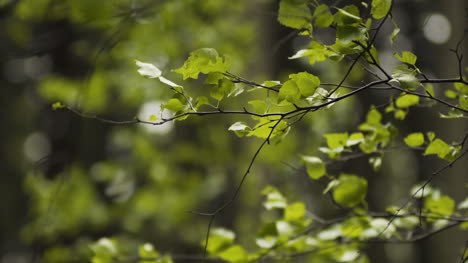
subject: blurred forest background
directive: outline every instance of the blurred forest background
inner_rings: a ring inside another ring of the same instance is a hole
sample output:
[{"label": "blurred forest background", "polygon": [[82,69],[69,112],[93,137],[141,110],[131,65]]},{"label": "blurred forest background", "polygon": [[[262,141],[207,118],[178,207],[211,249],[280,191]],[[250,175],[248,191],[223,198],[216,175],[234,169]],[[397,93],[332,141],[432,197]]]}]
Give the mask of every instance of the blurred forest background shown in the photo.
[{"label": "blurred forest background", "polygon": [[[144,119],[158,112],[161,103],[172,94],[162,83],[140,77],[134,60],[155,63],[173,82],[182,83],[181,77],[170,70],[180,67],[191,51],[203,47],[212,47],[233,60],[232,73],[261,83],[264,79],[283,80],[292,72],[308,70],[331,82],[337,82],[346,70],[346,63],[325,63],[312,67],[306,61],[286,59],[304,46],[304,39],[294,36],[296,32],[281,26],[276,19],[277,1],[261,0],[169,0],[0,0],[0,101],[1,137],[0,170],[2,174],[0,186],[0,263],[29,263],[35,258],[47,262],[86,262],[90,257],[89,244],[104,236],[119,238],[130,251],[143,242],[152,242],[159,251],[171,254],[200,254],[209,219],[186,211],[210,211],[230,198],[260,142],[254,138],[238,138],[227,130],[234,118],[222,116],[198,117],[157,127],[141,125],[114,125],[82,118],[68,111],[53,111],[50,104],[59,101],[88,113],[115,120],[130,120],[137,116]],[[299,154],[314,154],[322,142],[324,133],[352,131],[363,118],[369,106],[385,102],[384,98],[370,92],[340,103],[332,112],[315,114],[303,120],[282,143],[266,147],[255,164],[238,200],[215,220],[214,225],[235,230],[241,242],[254,245],[251,238],[267,214],[263,214],[261,190],[267,185],[274,185],[293,199],[304,200],[309,208],[327,219],[340,213],[322,193],[324,186],[309,180],[301,167]],[[418,66],[436,77],[454,77],[457,73],[457,60],[450,51],[462,37],[468,23],[467,0],[400,0],[394,2],[393,15],[402,31],[392,47],[386,39],[378,39],[382,63],[390,68],[395,62],[393,52],[408,50],[418,54]],[[401,204],[414,184],[423,180],[443,162],[426,162],[410,151],[399,151],[388,155],[378,176],[369,177],[369,205],[379,211],[391,204]],[[413,244],[376,244],[368,247],[369,256],[376,262],[455,262],[466,236],[454,229]],[[419,108],[401,124],[403,131],[432,130],[449,141],[458,140],[468,127],[465,122],[435,119],[437,112],[428,113]],[[464,161],[433,182],[443,190],[448,190],[458,202],[467,195],[466,183],[451,174],[466,174],[468,167]],[[331,163],[332,170],[371,174],[366,160]],[[203,88],[202,81],[184,82],[195,92]],[[352,82],[363,83],[363,73],[353,71]],[[335,38],[324,32],[323,39]],[[393,29],[384,27],[384,36]],[[468,55],[466,44],[463,53]]]}]

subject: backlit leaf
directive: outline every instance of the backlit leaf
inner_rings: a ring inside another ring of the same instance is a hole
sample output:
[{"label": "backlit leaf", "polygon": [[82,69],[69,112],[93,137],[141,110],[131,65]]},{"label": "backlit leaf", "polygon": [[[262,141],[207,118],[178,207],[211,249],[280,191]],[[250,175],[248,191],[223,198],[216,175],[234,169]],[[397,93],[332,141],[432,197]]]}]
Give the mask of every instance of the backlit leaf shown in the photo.
[{"label": "backlit leaf", "polygon": [[405,94],[397,98],[397,99],[395,103],[397,107],[402,108],[407,108],[411,106],[416,105],[419,103],[419,96],[411,94]]},{"label": "backlit leaf", "polygon": [[367,180],[363,178],[353,175],[343,174],[338,178],[339,184],[334,188],[333,193],[333,197],[336,202],[345,207],[353,207],[364,201],[367,194]]},{"label": "backlit leaf", "polygon": [[152,78],[157,78],[161,76],[161,70],[157,68],[157,67],[150,63],[146,63],[136,60],[136,65],[139,66],[138,73],[143,76],[145,77]]},{"label": "backlit leaf", "polygon": [[378,19],[385,17],[390,10],[392,4],[392,0],[373,0],[372,2],[371,9],[371,13],[373,17],[373,18]]},{"label": "backlit leaf", "polygon": [[174,71],[182,75],[183,75],[183,79],[192,78],[197,80],[199,73],[207,74],[213,72],[218,72],[223,73],[227,71],[230,66],[230,62],[223,58],[219,56],[217,51],[212,48],[202,48],[195,51],[191,52],[189,57],[182,66]]},{"label": "backlit leaf", "polygon": [[417,60],[417,56],[415,55],[411,52],[407,51],[403,51],[401,55],[397,53],[394,54],[395,58],[397,58],[399,61],[410,64],[411,65],[415,65],[415,64]]},{"label": "backlit leaf", "polygon": [[450,151],[450,146],[446,143],[440,139],[435,139],[429,144],[424,153],[424,155],[429,155],[434,154],[438,155],[439,158],[443,159]]},{"label": "backlit leaf", "polygon": [[314,25],[318,27],[329,27],[332,23],[334,19],[332,14],[330,11],[328,6],[324,4],[320,4],[322,5],[317,6],[314,12],[313,16],[315,20]]},{"label": "backlit leaf", "polygon": [[293,1],[287,0],[281,0],[279,5],[278,16],[278,20],[282,25],[296,29],[311,29],[311,24],[312,16],[309,8],[306,3],[301,2],[297,3]]},{"label": "backlit leaf", "polygon": [[417,147],[423,145],[425,141],[424,142],[424,137],[423,133],[419,132],[415,133],[412,133],[408,135],[408,136],[404,138],[404,141],[408,146],[413,147]]},{"label": "backlit leaf", "polygon": [[421,84],[418,78],[416,78],[416,73],[414,70],[410,69],[405,65],[398,65],[394,70],[392,76],[395,80],[397,80],[401,87],[404,88],[412,90],[418,88]]},{"label": "backlit leaf", "polygon": [[306,167],[307,172],[309,176],[313,179],[318,179],[325,175],[326,173],[326,167],[322,160],[320,158],[311,156],[302,156],[302,160]]}]

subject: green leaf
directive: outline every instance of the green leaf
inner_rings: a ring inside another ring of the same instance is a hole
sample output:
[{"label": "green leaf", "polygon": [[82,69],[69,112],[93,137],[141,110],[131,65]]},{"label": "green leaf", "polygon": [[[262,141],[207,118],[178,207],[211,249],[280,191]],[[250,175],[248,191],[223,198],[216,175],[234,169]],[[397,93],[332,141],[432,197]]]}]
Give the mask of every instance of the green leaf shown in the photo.
[{"label": "green leaf", "polygon": [[314,179],[318,179],[325,175],[326,173],[326,167],[322,160],[320,158],[311,156],[302,156],[302,160],[306,167],[307,172],[310,178]]},{"label": "green leaf", "polygon": [[416,77],[416,71],[408,68],[406,65],[400,65],[396,67],[395,68],[392,75],[392,77],[398,82],[402,88],[413,90],[417,88],[421,85],[420,81]]},{"label": "green leaf", "polygon": [[[434,96],[435,94],[434,90],[434,86],[430,83],[429,83],[425,85],[424,86],[426,93],[427,93],[431,96]],[[431,98],[427,98],[427,100],[432,101],[432,99]]]},{"label": "green leaf", "polygon": [[[145,244],[139,246],[138,253],[139,257],[140,257],[143,259],[150,259],[148,258],[155,259],[151,261],[157,262],[157,259],[155,258],[159,257],[159,254],[155,249],[153,245],[149,243],[145,243]],[[145,263],[147,263],[152,262],[149,260],[145,260]]]},{"label": "green leaf", "polygon": [[404,138],[404,141],[408,146],[413,147],[417,147],[423,145],[424,143],[425,142],[423,133],[419,132],[415,133],[412,133],[408,135],[408,136]]},{"label": "green leaf", "polygon": [[380,156],[373,156],[375,157],[370,157],[369,159],[369,163],[370,163],[373,169],[373,171],[379,171],[381,167],[382,163],[382,157]]},{"label": "green leaf", "polygon": [[[247,135],[248,136],[253,136],[264,139],[269,138],[267,137],[273,138],[279,135],[285,134],[288,130],[289,126],[287,122],[283,121],[275,120],[271,120],[267,118],[261,118],[259,122],[252,129]],[[273,131],[271,129],[275,128]]]},{"label": "green leaf", "polygon": [[320,84],[320,79],[314,75],[306,72],[299,72],[301,73],[293,74],[289,75],[289,78],[296,83],[299,89],[302,96],[306,97],[310,96],[314,94],[316,89]]},{"label": "green leaf", "polygon": [[468,110],[468,95],[460,95],[459,98],[459,104],[461,108]]},{"label": "green leaf", "polygon": [[426,133],[426,135],[429,141],[432,142],[435,138],[436,134],[433,132],[430,131]]},{"label": "green leaf", "polygon": [[226,260],[226,261],[236,263],[247,262],[248,257],[248,253],[240,246],[238,245],[234,245],[223,251],[217,254],[220,258]]},{"label": "green leaf", "polygon": [[234,132],[238,137],[242,137],[246,135],[247,133],[251,131],[251,128],[243,122],[237,122],[233,124],[227,129]]},{"label": "green leaf", "polygon": [[224,78],[219,80],[217,85],[213,85],[213,86],[210,91],[210,96],[215,99],[219,101],[230,94],[235,88],[235,84],[231,81],[227,79]]},{"label": "green leaf", "polygon": [[348,137],[348,133],[334,133],[330,134],[325,134],[324,137],[326,138],[328,147],[331,149],[336,149],[341,147],[345,147],[347,144]]},{"label": "green leaf", "polygon": [[160,78],[159,76],[159,80],[163,83],[171,87],[176,89],[177,91],[181,92],[182,88],[182,86],[175,83],[161,76]]},{"label": "green leaf", "polygon": [[52,104],[52,109],[55,110],[61,109],[66,107],[65,105],[60,102],[56,102]]},{"label": "green leaf", "polygon": [[336,13],[335,14],[335,20],[339,26],[346,25],[355,25],[359,24],[363,21],[362,20],[360,16],[359,9],[354,5],[349,5],[343,8],[338,8],[338,12]]},{"label": "green leaf", "polygon": [[251,100],[253,101],[249,101],[248,104],[252,105],[253,108],[253,112],[257,113],[262,114],[267,112],[267,105],[265,101],[266,100]]},{"label": "green leaf", "polygon": [[395,103],[397,107],[402,108],[407,108],[411,106],[416,105],[419,103],[419,96],[411,94],[405,94],[397,98],[397,99]]},{"label": "green leaf", "polygon": [[416,216],[407,216],[403,217],[395,218],[394,223],[396,227],[404,229],[413,229],[419,225],[420,221],[420,219]]},{"label": "green leaf", "polygon": [[266,200],[263,204],[267,210],[269,210],[279,208],[283,209],[287,206],[287,202],[283,195],[274,187],[272,186],[267,186],[262,192],[263,195],[266,195],[267,199]]},{"label": "green leaf", "polygon": [[454,83],[454,88],[460,92],[461,93],[465,95],[468,95],[468,85],[467,85],[463,83]]},{"label": "green leaf", "polygon": [[393,44],[395,42],[396,38],[398,35],[400,31],[400,28],[395,24],[393,25],[395,26],[392,32],[389,37],[391,43]]},{"label": "green leaf", "polygon": [[426,198],[425,197],[424,204],[424,208],[435,214],[437,216],[444,215],[448,215],[446,216],[452,215],[455,209],[455,201],[450,197],[446,195],[442,195],[439,191],[434,191],[433,193]]},{"label": "green leaf", "polygon": [[306,214],[306,208],[304,203],[300,202],[296,202],[294,203],[289,205],[285,208],[284,215],[284,219],[287,221],[293,221],[291,222],[298,221],[302,221],[304,218]]},{"label": "green leaf", "polygon": [[280,102],[284,100],[289,101],[287,102],[295,103],[299,101],[301,97],[301,94],[298,86],[297,83],[291,80],[287,80],[282,86],[279,91],[278,97],[279,101]]},{"label": "green leaf", "polygon": [[168,101],[168,102],[163,105],[163,108],[176,112],[181,110],[186,107],[185,106],[180,100],[176,98],[173,98]]},{"label": "green leaf", "polygon": [[367,194],[367,180],[358,176],[345,174],[341,174],[338,180],[339,184],[334,188],[333,193],[333,197],[336,202],[345,207],[353,207],[363,202]]},{"label": "green leaf", "polygon": [[468,197],[467,197],[457,205],[457,209],[468,209]]},{"label": "green leaf", "polygon": [[368,52],[365,53],[365,55],[367,59],[371,64],[371,65],[375,66],[374,59],[377,64],[380,64],[378,51],[377,50],[375,46],[376,45],[372,45],[369,51],[370,52],[370,56]]},{"label": "green leaf", "polygon": [[145,77],[152,78],[159,78],[161,75],[161,70],[157,68],[157,67],[150,63],[146,63],[136,60],[136,65],[139,66],[138,73],[143,76]]},{"label": "green leaf", "polygon": [[362,27],[359,25],[341,25],[343,26],[338,26],[337,29],[336,35],[339,40],[344,44],[350,43],[351,41],[356,40],[360,40],[364,38],[366,33],[366,28]]},{"label": "green leaf", "polygon": [[450,151],[450,146],[446,143],[440,139],[435,139],[429,144],[424,153],[424,155],[426,155],[437,154],[439,158],[444,159],[444,158]]},{"label": "green leaf", "polygon": [[298,29],[307,29],[312,30],[311,24],[312,16],[309,8],[306,3],[301,2],[295,3],[289,0],[281,0],[279,5],[278,16],[278,22],[283,25],[291,28]]},{"label": "green leaf", "polygon": [[200,106],[205,105],[210,105],[210,103],[208,98],[204,96],[201,96],[196,99],[196,106],[194,106],[198,109]]},{"label": "green leaf", "polygon": [[347,146],[353,146],[358,144],[364,141],[364,135],[360,132],[355,132],[357,133],[352,133],[347,140],[346,145]]},{"label": "green leaf", "polygon": [[384,18],[388,13],[390,10],[392,4],[392,0],[373,0],[372,2],[371,9],[371,13],[373,17],[373,18],[378,19]]},{"label": "green leaf", "polygon": [[315,91],[320,84],[320,79],[312,74],[305,72],[299,72],[301,73],[293,74],[289,75],[290,80],[286,81],[280,89],[279,92],[278,97],[280,101],[285,100],[290,102],[295,103],[300,100],[301,97],[307,97],[313,95]]},{"label": "green leaf", "polygon": [[155,115],[150,115],[148,120],[152,122],[154,122],[158,120],[158,117]]},{"label": "green leaf", "polygon": [[381,123],[382,116],[380,112],[376,109],[373,107],[372,107],[366,116],[366,123],[372,125],[376,125]]},{"label": "green leaf", "polygon": [[316,41],[312,41],[310,44],[308,49],[304,49],[300,50],[295,54],[292,56],[288,58],[291,59],[297,59],[303,57],[308,57],[309,63],[312,65],[316,63],[316,62],[320,62],[325,60],[330,56],[334,54],[336,54],[332,51],[328,50],[326,46],[325,46],[321,43]]},{"label": "green leaf", "polygon": [[230,246],[233,242],[235,238],[235,233],[230,230],[222,228],[215,228],[210,231],[210,235],[208,244],[207,251],[213,254],[223,250]]},{"label": "green leaf", "polygon": [[313,16],[315,20],[314,24],[315,26],[325,28],[330,26],[333,22],[334,18],[332,14],[329,9],[328,5],[324,4],[321,4],[315,8]]},{"label": "green leaf", "polygon": [[458,93],[452,90],[446,90],[444,93],[444,95],[448,98],[452,99],[456,99],[458,97]]},{"label": "green leaf", "polygon": [[214,72],[224,73],[230,68],[230,63],[225,59],[219,56],[217,50],[210,48],[202,48],[195,51],[191,52],[189,58],[185,62],[182,67],[174,71],[182,75],[183,75],[183,79],[192,78],[197,80],[199,73],[208,74]]},{"label": "green leaf", "polygon": [[361,236],[361,235],[364,231],[366,229],[370,226],[369,223],[369,219],[365,217],[352,217],[348,219],[341,225],[341,230],[344,236],[351,238],[356,238]]},{"label": "green leaf", "polygon": [[100,238],[99,240],[91,244],[90,247],[94,254],[92,258],[92,262],[95,263],[110,263],[114,262],[115,257],[117,257],[119,253],[119,250],[118,245],[116,240],[108,238]]},{"label": "green leaf", "polygon": [[411,52],[407,51],[403,51],[401,55],[397,53],[394,54],[394,57],[398,59],[400,61],[411,65],[415,65],[415,64],[417,60],[417,56],[415,55]]},{"label": "green leaf", "polygon": [[457,109],[451,108],[448,112],[448,114],[447,115],[440,113],[440,117],[442,118],[449,119],[463,118],[467,118],[467,116],[465,116],[463,112]]}]

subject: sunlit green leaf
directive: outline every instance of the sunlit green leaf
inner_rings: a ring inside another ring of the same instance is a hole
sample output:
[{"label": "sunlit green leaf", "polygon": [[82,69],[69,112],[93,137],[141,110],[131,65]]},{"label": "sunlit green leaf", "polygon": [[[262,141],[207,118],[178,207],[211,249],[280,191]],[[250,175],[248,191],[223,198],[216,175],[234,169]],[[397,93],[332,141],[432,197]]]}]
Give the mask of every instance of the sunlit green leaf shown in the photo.
[{"label": "sunlit green leaf", "polygon": [[382,117],[381,113],[376,109],[372,107],[366,116],[366,123],[375,125],[376,124],[380,124]]},{"label": "sunlit green leaf", "polygon": [[432,141],[431,142],[426,149],[424,153],[424,155],[426,155],[437,154],[442,160],[450,151],[450,146],[446,143],[440,139],[436,139]]},{"label": "sunlit green leaf", "polygon": [[468,110],[468,95],[460,95],[459,98],[459,104],[461,108]]},{"label": "sunlit green leaf", "polygon": [[339,184],[333,189],[333,197],[336,202],[345,207],[353,207],[363,202],[367,194],[367,180],[363,178],[353,175],[341,174],[338,180]]},{"label": "sunlit green leaf", "polygon": [[238,263],[247,262],[248,254],[242,247],[238,245],[234,245],[223,251],[217,254],[219,257],[229,262]]},{"label": "sunlit green leaf", "polygon": [[368,218],[364,217],[352,217],[347,220],[341,225],[341,229],[343,234],[344,235],[351,238],[356,238],[360,236],[364,230],[370,226]]},{"label": "sunlit green leaf", "polygon": [[424,199],[424,208],[433,213],[437,215],[445,216],[454,214],[453,213],[455,208],[455,201],[450,197],[446,195],[442,195],[439,191],[436,191]]},{"label": "sunlit green leaf", "polygon": [[373,156],[375,157],[370,157],[369,159],[369,163],[371,164],[374,171],[379,171],[381,167],[382,163],[382,157],[380,156]]},{"label": "sunlit green leaf", "polygon": [[392,0],[373,0],[372,2],[371,9],[371,13],[373,17],[373,18],[378,19],[384,18],[388,13],[390,10],[392,4]]},{"label": "sunlit green leaf", "polygon": [[192,78],[197,79],[199,74],[200,73],[207,74],[213,72],[218,72],[223,73],[227,71],[230,66],[230,62],[223,58],[219,56],[217,51],[212,48],[204,48],[191,52],[189,57],[182,66],[174,71],[183,75],[183,79]]},{"label": "sunlit green leaf", "polygon": [[326,167],[322,160],[320,158],[311,156],[302,156],[302,160],[306,167],[308,175],[313,179],[318,179],[325,175],[326,173]]},{"label": "sunlit green leaf", "polygon": [[237,122],[233,124],[227,129],[234,132],[238,137],[242,137],[246,135],[251,129],[246,123],[242,122]]},{"label": "sunlit green leaf", "polygon": [[158,120],[158,117],[155,115],[150,115],[148,119],[149,121],[153,122]]},{"label": "sunlit green leaf", "polygon": [[457,205],[457,209],[468,209],[468,197],[467,197]]},{"label": "sunlit green leaf", "polygon": [[416,105],[419,103],[419,96],[411,94],[405,94],[397,98],[397,99],[395,103],[397,107],[402,108],[407,108],[411,106]]},{"label": "sunlit green leaf", "polygon": [[313,16],[315,20],[314,25],[318,27],[329,27],[332,23],[334,19],[332,14],[330,11],[328,6],[324,4],[321,4],[315,8]]},{"label": "sunlit green leaf", "polygon": [[459,91],[459,92],[463,94],[468,95],[468,85],[467,85],[463,83],[454,83],[454,85],[455,89]]},{"label": "sunlit green leaf", "polygon": [[335,14],[335,21],[336,21],[338,25],[342,26],[343,25],[356,25],[362,22],[360,15],[359,9],[354,5],[349,5],[343,8],[338,8],[338,12],[336,13]]},{"label": "sunlit green leaf", "polygon": [[408,89],[412,90],[418,88],[421,84],[419,80],[416,76],[416,72],[414,70],[410,69],[405,65],[400,65],[396,67],[395,68],[392,75],[393,78],[398,81],[402,88]]},{"label": "sunlit green leaf", "polygon": [[309,8],[306,3],[302,2],[296,2],[288,0],[281,0],[279,5],[278,16],[278,20],[282,25],[293,28],[298,29],[311,29],[311,25],[312,15]]},{"label": "sunlit green leaf", "polygon": [[356,145],[364,141],[364,135],[360,132],[355,132],[357,133],[352,133],[347,140],[346,145],[347,146],[351,146]]},{"label": "sunlit green leaf", "polygon": [[[158,260],[155,258],[159,257],[159,254],[155,249],[153,245],[149,243],[145,243],[145,244],[139,246],[138,253],[141,258],[146,259],[153,259],[154,263],[155,262]],[[147,262],[150,263],[150,261],[149,260],[145,260],[145,263]]]},{"label": "sunlit green leaf", "polygon": [[53,110],[57,110],[60,109],[65,108],[65,104],[64,106],[61,102],[56,102],[52,104],[52,108]]},{"label": "sunlit green leaf", "polygon": [[95,263],[111,263],[113,262],[115,257],[119,255],[119,250],[118,245],[116,240],[108,238],[100,238],[99,240],[94,243],[90,244],[90,248],[94,254],[92,258],[92,262]]},{"label": "sunlit green leaf", "polygon": [[145,77],[152,78],[157,78],[161,76],[161,70],[157,68],[157,67],[150,63],[146,63],[136,60],[136,65],[139,66],[138,73],[143,76]]},{"label": "sunlit green leaf", "polygon": [[417,56],[411,52],[409,51],[403,51],[401,55],[397,53],[394,54],[394,57],[398,59],[400,61],[411,65],[415,65],[415,64],[417,60]]},{"label": "sunlit green leaf", "polygon": [[284,219],[287,221],[298,221],[303,220],[305,216],[306,210],[305,204],[301,202],[296,202],[289,205],[285,208],[284,215]]},{"label": "sunlit green leaf", "polygon": [[233,242],[235,238],[235,233],[230,230],[222,228],[215,228],[210,231],[209,243],[208,244],[207,251],[211,253],[216,253],[225,249],[230,246]]},{"label": "sunlit green leaf", "polygon": [[408,136],[404,138],[404,141],[408,146],[413,147],[417,147],[423,145],[424,143],[425,142],[423,133],[419,132],[415,133],[412,133],[408,135]]},{"label": "sunlit green leaf", "polygon": [[340,39],[341,42],[345,44],[350,42],[354,40],[360,40],[365,36],[366,30],[365,28],[360,26],[361,25],[343,25],[337,27],[337,31],[336,35],[338,39]]},{"label": "sunlit green leaf", "polygon": [[400,32],[400,28],[398,26],[393,20],[392,18],[392,21],[394,28],[392,32],[389,37],[391,43],[392,45],[395,41],[397,37]]},{"label": "sunlit green leaf", "polygon": [[287,202],[283,195],[275,188],[271,186],[267,186],[262,192],[263,195],[266,195],[267,198],[264,203],[263,203],[266,209],[270,210],[276,208],[284,208],[287,206]]},{"label": "sunlit green leaf", "polygon": [[348,135],[347,133],[333,133],[331,134],[325,134],[324,137],[326,138],[328,147],[331,149],[335,149],[346,146],[347,145]]},{"label": "sunlit green leaf", "polygon": [[175,112],[179,111],[185,107],[185,106],[180,100],[176,98],[173,98],[168,101],[168,102],[163,105],[164,108]]},{"label": "sunlit green leaf", "polygon": [[334,54],[334,52],[330,50],[325,46],[321,43],[316,41],[312,41],[310,44],[308,49],[302,49],[292,56],[288,58],[291,59],[295,59],[303,57],[307,57],[311,65],[315,64],[317,62],[323,61],[327,59],[329,56]]}]

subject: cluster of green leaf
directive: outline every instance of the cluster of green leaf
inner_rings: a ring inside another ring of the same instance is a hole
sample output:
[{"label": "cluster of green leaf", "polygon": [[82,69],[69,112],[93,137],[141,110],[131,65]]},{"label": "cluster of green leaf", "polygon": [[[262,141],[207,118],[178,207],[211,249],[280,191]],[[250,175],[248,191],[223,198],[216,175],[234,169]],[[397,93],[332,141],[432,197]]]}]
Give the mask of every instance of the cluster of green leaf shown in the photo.
[{"label": "cluster of green leaf", "polygon": [[[220,170],[242,171],[233,160],[245,154],[229,140],[219,134],[227,129],[239,137],[255,137],[263,142],[259,148],[249,150],[253,157],[237,189],[248,186],[243,183],[263,146],[267,144],[285,145],[292,136],[296,144],[301,144],[303,139],[293,133],[295,128],[319,113],[332,117],[344,102],[365,91],[374,90],[388,95],[388,102],[382,106],[370,106],[364,120],[351,132],[325,132],[325,145],[314,144],[318,151],[300,148],[308,153],[298,158],[311,182],[324,182],[323,196],[330,198],[343,214],[338,218],[324,220],[302,201],[294,201],[276,187],[268,186],[263,190],[266,219],[248,228],[249,237],[236,241],[237,232],[209,225],[207,239],[197,248],[214,258],[236,263],[260,261],[265,258],[281,261],[299,255],[305,256],[312,262],[369,262],[368,257],[362,251],[367,242],[410,242],[422,239],[447,228],[458,225],[463,231],[468,228],[466,216],[467,199],[457,203],[453,198],[430,186],[430,179],[412,190],[404,206],[392,205],[383,212],[372,212],[368,206],[369,178],[347,170],[333,171],[328,166],[334,162],[365,156],[375,174],[381,169],[386,153],[399,146],[422,152],[422,156],[435,155],[450,167],[466,154],[466,141],[448,143],[433,132],[417,131],[401,136],[398,128],[415,107],[441,105],[449,108],[449,113],[441,118],[466,118],[468,110],[468,85],[464,76],[444,80],[430,79],[416,66],[417,56],[409,51],[394,54],[399,63],[391,72],[382,67],[375,42],[383,24],[391,18],[392,0],[376,0],[358,5],[327,4],[305,0],[280,0],[277,21],[309,39],[307,47],[296,52],[289,59],[306,59],[311,67],[323,62],[341,63],[349,68],[336,83],[327,83],[320,74],[304,71],[291,73],[283,80],[251,81],[236,75],[244,49],[235,49],[230,46],[218,50],[204,47],[204,39],[224,30],[243,37],[242,26],[232,28],[220,19],[218,31],[205,33],[192,48],[169,37],[156,40],[150,37],[155,29],[136,23],[128,32],[136,43],[122,42],[111,53],[116,61],[125,62],[123,67],[108,72],[98,67],[85,92],[82,108],[87,111],[102,112],[110,102],[106,95],[114,89],[123,91],[116,100],[124,105],[138,105],[148,98],[163,100],[160,108],[145,118],[138,117],[132,122],[148,125],[165,125],[173,121],[183,121],[200,129],[187,128],[187,141],[198,138],[204,146],[186,143],[170,145],[170,139],[177,140],[176,134],[156,139],[127,128],[114,129],[110,144],[114,149],[132,152],[122,164],[102,161],[90,167],[91,180],[83,176],[80,169],[70,182],[76,180],[87,187],[65,189],[69,194],[76,190],[81,199],[61,199],[55,210],[47,208],[54,189],[54,184],[39,176],[39,184],[26,183],[33,196],[43,196],[35,203],[36,215],[53,214],[59,222],[41,234],[53,240],[56,236],[73,234],[66,231],[116,224],[128,234],[100,238],[89,245],[92,263],[108,263],[118,261],[151,262],[171,262],[171,256],[164,256],[149,243],[143,241],[147,230],[153,228],[174,233],[197,244],[205,232],[203,216],[195,220],[187,210],[192,211],[205,201],[220,197],[229,177],[218,175]],[[79,84],[72,80],[50,75],[42,81],[39,91],[45,98],[55,102],[52,109],[69,108],[81,93]],[[223,5],[214,0],[205,3],[169,1],[159,7],[155,20],[170,29],[189,19],[176,14],[187,11],[183,4],[187,4],[205,15],[223,11]],[[216,128],[208,122],[195,122],[191,116],[221,115],[228,122]],[[213,213],[199,213],[213,220],[240,197],[235,193]],[[349,77],[355,68],[363,74],[370,71],[366,84],[355,84]],[[444,91],[448,101],[439,98],[433,83],[453,83],[454,88]],[[325,43],[315,35],[318,28],[332,32],[335,37],[333,43]],[[40,218],[25,229],[25,235],[31,240],[44,218]],[[130,59],[136,59],[137,72],[148,80],[132,76],[122,76],[131,66]],[[93,182],[105,188],[105,197],[116,206],[108,207],[98,195]],[[295,154],[294,150],[274,151],[275,160],[288,159]],[[49,250],[50,261],[61,261],[62,249]],[[187,31],[203,25],[206,21],[196,20],[186,24]],[[184,63],[178,60],[177,54],[193,48]],[[392,44],[400,30],[393,20],[394,29],[389,38]],[[78,15],[79,7],[70,8],[73,17],[85,19]],[[91,209],[93,217],[76,212]],[[133,10],[140,19],[150,19]],[[160,149],[150,146],[158,140]],[[172,71],[166,71],[170,66],[179,67]],[[146,185],[135,192],[136,185]],[[387,121],[391,113],[395,121]],[[135,44],[143,50],[134,51]],[[202,191],[194,185],[202,185]],[[69,205],[69,210],[60,210]],[[82,114],[87,118],[98,118]]]}]

